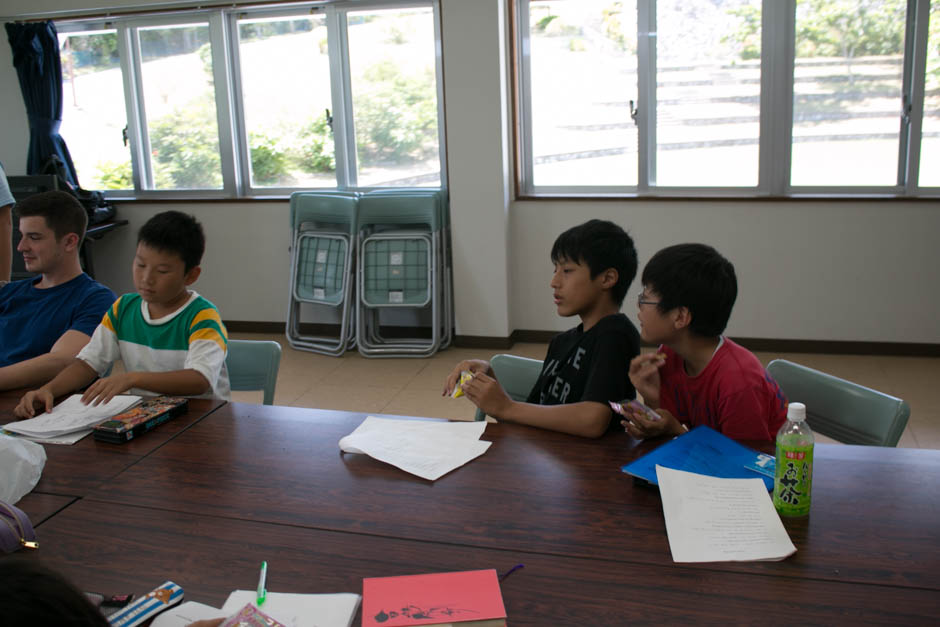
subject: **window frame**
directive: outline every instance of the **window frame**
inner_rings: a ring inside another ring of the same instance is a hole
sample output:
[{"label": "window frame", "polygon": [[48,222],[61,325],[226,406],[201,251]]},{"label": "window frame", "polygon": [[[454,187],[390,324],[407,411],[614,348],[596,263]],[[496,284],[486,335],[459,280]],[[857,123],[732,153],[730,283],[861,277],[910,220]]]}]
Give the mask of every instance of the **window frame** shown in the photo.
[{"label": "window frame", "polygon": [[903,53],[902,91],[898,107],[907,110],[907,116],[899,114],[898,173],[896,185],[879,186],[800,186],[791,184],[796,17],[796,0],[761,0],[760,110],[757,185],[730,187],[659,186],[654,183],[656,176],[656,0],[637,0],[637,80],[638,174],[637,185],[579,186],[534,185],[534,168],[529,27],[529,0],[514,0],[511,4],[515,57],[513,61],[513,88],[516,92],[514,133],[515,153],[520,161],[517,167],[516,197],[522,199],[557,198],[780,198],[820,197],[929,198],[940,196],[940,187],[919,186],[917,182],[925,98],[927,39],[930,15],[930,0],[908,0]]},{"label": "window frame", "polygon": [[[124,16],[85,18],[64,18],[55,20],[58,32],[65,35],[97,30],[116,30],[119,59],[127,120],[127,131],[134,189],[106,190],[105,195],[110,198],[211,200],[244,198],[253,199],[281,198],[310,187],[258,187],[251,184],[249,145],[244,103],[241,98],[243,83],[240,63],[238,21],[245,18],[302,17],[317,13],[325,16],[329,61],[336,177],[334,185],[319,188],[366,191],[379,187],[357,185],[355,122],[352,113],[351,83],[346,15],[351,12],[422,8],[431,9],[434,34],[434,63],[440,184],[428,188],[447,188],[446,139],[443,104],[443,73],[440,16],[440,0],[373,0],[368,2],[338,0],[334,2],[302,2],[275,6],[232,6],[211,9],[193,8]],[[192,23],[198,21],[208,22],[212,56],[213,78],[222,180],[222,189],[189,189],[153,190],[153,168],[151,163],[141,67],[139,29]]]}]

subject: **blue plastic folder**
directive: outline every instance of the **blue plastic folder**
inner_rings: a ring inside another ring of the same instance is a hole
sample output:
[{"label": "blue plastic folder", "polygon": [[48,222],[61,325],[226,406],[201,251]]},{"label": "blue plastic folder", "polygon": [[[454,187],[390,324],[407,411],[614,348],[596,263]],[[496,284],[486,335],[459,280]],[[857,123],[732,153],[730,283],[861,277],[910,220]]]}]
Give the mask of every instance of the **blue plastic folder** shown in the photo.
[{"label": "blue plastic folder", "polygon": [[655,465],[710,476],[726,478],[762,478],[768,490],[772,490],[774,481],[771,464],[769,476],[766,471],[769,456],[749,448],[706,426],[699,426],[659,447],[647,454],[622,467],[622,471],[653,485],[657,485]]}]

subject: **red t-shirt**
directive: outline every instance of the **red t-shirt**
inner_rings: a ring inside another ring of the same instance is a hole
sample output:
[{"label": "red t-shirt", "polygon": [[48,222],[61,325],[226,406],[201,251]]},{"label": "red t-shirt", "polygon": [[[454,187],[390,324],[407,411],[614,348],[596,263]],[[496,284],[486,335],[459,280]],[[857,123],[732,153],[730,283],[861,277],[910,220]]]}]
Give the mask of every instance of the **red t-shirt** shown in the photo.
[{"label": "red t-shirt", "polygon": [[703,371],[697,377],[690,377],[685,371],[683,358],[663,344],[659,349],[667,358],[660,370],[660,405],[689,428],[704,424],[731,438],[739,440],[773,440],[786,419],[787,401],[783,392],[752,353],[726,338]]}]

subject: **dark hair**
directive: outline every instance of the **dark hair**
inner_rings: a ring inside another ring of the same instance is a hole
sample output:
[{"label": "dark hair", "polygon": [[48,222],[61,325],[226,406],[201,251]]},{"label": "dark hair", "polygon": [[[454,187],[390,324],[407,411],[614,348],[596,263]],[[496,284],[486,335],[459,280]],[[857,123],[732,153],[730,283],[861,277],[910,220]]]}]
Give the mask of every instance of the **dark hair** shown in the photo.
[{"label": "dark hair", "polygon": [[106,627],[110,624],[92,604],[87,597],[62,575],[42,565],[32,556],[8,556],[0,560],[0,601],[4,624],[15,625],[94,627]]},{"label": "dark hair", "polygon": [[720,335],[725,329],[737,296],[737,282],[733,265],[712,247],[702,244],[689,243],[671,246],[658,251],[646,265],[642,274],[642,285],[655,291],[659,300],[658,309],[664,313],[681,306],[688,307],[692,317],[689,329],[698,336],[711,337]]},{"label": "dark hair", "polygon": [[44,218],[48,227],[53,231],[57,240],[61,240],[64,236],[70,233],[76,233],[80,240],[84,237],[87,225],[87,213],[79,201],[72,195],[64,191],[54,190],[31,195],[16,202],[15,211],[20,218],[39,216]]},{"label": "dark hair", "polygon": [[633,240],[628,233],[618,225],[606,220],[593,219],[580,225],[571,228],[559,235],[552,246],[551,259],[554,263],[565,260],[588,265],[592,279],[610,267],[618,271],[618,280],[610,292],[613,302],[618,306],[622,305],[625,295],[636,274],[638,262]]},{"label": "dark hair", "polygon": [[205,248],[205,236],[201,225],[193,216],[171,210],[154,215],[141,228],[138,234],[138,243],[143,243],[154,249],[178,254],[184,263],[186,272],[199,265]]}]

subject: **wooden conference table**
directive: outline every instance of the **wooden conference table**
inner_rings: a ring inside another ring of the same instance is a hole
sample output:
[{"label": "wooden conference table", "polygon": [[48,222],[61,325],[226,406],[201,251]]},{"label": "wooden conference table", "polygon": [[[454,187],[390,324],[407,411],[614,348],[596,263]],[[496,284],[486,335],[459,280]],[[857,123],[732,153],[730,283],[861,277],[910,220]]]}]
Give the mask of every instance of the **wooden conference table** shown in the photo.
[{"label": "wooden conference table", "polygon": [[[169,424],[140,439],[136,453],[86,439],[73,447],[47,447],[50,461],[40,486],[20,503],[32,516],[51,496],[65,496],[71,501],[38,525],[39,558],[89,589],[104,592],[143,592],[169,578],[183,586],[189,599],[220,605],[232,589],[253,589],[261,560],[269,561],[268,590],[291,592],[360,592],[363,577],[484,568],[505,572],[518,563],[526,565],[501,583],[510,625],[609,625],[674,622],[926,623],[940,610],[940,451],[817,445],[812,513],[808,519],[785,522],[798,552],[783,562],[676,564],[671,561],[658,492],[637,485],[618,468],[652,447],[618,432],[593,441],[510,424],[490,424],[483,438],[495,442],[483,456],[432,483],[363,456],[340,454],[337,442],[361,423],[364,414],[230,403]],[[98,460],[126,454],[126,466],[116,474],[78,469],[81,446]],[[83,479],[71,480],[73,468]]]}]

